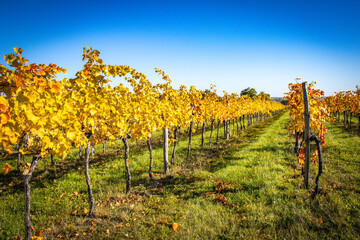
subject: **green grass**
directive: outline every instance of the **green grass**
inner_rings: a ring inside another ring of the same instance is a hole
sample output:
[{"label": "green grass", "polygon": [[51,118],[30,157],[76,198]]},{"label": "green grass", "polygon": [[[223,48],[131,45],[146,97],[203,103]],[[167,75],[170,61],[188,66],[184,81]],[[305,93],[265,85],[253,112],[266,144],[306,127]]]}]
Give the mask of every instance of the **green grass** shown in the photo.
[{"label": "green grass", "polygon": [[[320,180],[320,191],[318,196],[312,203],[309,197],[310,191],[302,188],[302,179],[296,158],[293,153],[293,137],[289,135],[285,126],[290,120],[287,112],[264,122],[253,126],[228,140],[223,140],[223,129],[220,130],[221,143],[210,148],[206,143],[204,150],[200,149],[201,135],[197,134],[192,141],[192,158],[186,161],[187,138],[184,132],[177,148],[176,166],[172,166],[170,175],[163,175],[162,150],[160,133],[154,140],[154,170],[156,181],[151,183],[147,175],[149,157],[145,142],[131,143],[130,152],[130,165],[132,176],[132,195],[125,197],[125,173],[123,157],[123,145],[119,140],[114,147],[107,146],[108,152],[103,157],[101,144],[96,149],[97,154],[90,160],[90,171],[96,205],[94,218],[88,218],[85,213],[88,208],[86,187],[83,167],[77,156],[78,150],[74,149],[65,160],[57,159],[56,171],[52,168],[49,159],[42,160],[31,183],[32,189],[31,219],[35,230],[42,230],[42,236],[47,239],[120,239],[124,238],[137,239],[355,239],[360,237],[360,226],[359,207],[360,179],[359,171],[360,163],[359,133],[344,130],[341,125],[330,124],[324,149],[324,157],[325,167],[323,176]],[[23,224],[24,204],[22,177],[14,170],[4,176],[0,171],[0,239],[11,239],[17,236],[23,237]],[[0,161],[2,167],[7,162],[14,168],[16,161],[11,158]],[[312,165],[311,179],[313,188],[317,165]],[[173,223],[180,223],[180,230],[176,232],[171,227]],[[206,134],[206,142],[210,135],[209,130]],[[216,130],[213,136],[213,144],[216,139]]]}]

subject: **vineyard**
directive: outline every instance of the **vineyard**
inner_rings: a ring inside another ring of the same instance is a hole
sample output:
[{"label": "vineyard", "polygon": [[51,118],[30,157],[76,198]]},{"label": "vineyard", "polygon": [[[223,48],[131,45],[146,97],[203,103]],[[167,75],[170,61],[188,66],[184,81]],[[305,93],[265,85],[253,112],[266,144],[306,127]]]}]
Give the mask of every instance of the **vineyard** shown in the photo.
[{"label": "vineyard", "polygon": [[[0,215],[0,239],[7,239],[185,239],[276,239],[313,239],[336,238],[354,239],[360,236],[360,179],[358,175],[360,163],[360,90],[340,92],[328,97],[313,84],[297,83],[289,85],[289,92],[285,94],[287,106],[260,95],[255,97],[224,92],[220,96],[212,84],[208,90],[199,90],[192,86],[173,87],[170,77],[162,69],[154,69],[164,83],[154,84],[145,75],[126,65],[107,65],[100,57],[100,51],[85,47],[83,53],[84,66],[73,78],[58,80],[56,75],[67,70],[54,64],[28,64],[28,60],[22,56],[23,49],[14,48],[15,52],[4,56],[9,68],[0,64],[0,136],[1,140]],[[124,82],[114,87],[109,86],[110,78],[116,78]]]}]

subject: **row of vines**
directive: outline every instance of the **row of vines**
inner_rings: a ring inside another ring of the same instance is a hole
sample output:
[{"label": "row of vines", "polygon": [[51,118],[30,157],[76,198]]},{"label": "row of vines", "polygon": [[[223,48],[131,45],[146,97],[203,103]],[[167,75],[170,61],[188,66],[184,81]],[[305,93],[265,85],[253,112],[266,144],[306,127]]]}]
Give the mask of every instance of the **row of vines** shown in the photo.
[{"label": "row of vines", "polygon": [[[230,138],[230,123],[236,124],[237,130],[245,128],[245,117],[248,123],[260,119],[284,108],[282,104],[259,97],[253,98],[225,93],[221,98],[216,92],[215,85],[205,92],[194,87],[181,86],[176,90],[171,84],[171,79],[161,69],[154,69],[165,82],[160,84],[153,84],[145,75],[126,65],[105,65],[99,51],[85,47],[83,53],[84,66],[72,79],[57,80],[57,74],[66,72],[66,70],[54,64],[28,64],[28,60],[22,57],[22,49],[14,48],[15,52],[5,56],[6,63],[11,67],[0,66],[0,134],[2,155],[18,154],[18,170],[22,169],[20,162],[22,156],[32,155],[32,164],[23,164],[23,169],[25,192],[25,239],[31,239],[30,204],[30,181],[39,161],[49,155],[65,158],[72,147],[80,148],[80,158],[83,158],[85,166],[85,176],[88,189],[90,209],[89,215],[94,216],[94,201],[89,172],[89,158],[92,146],[107,141],[114,145],[116,139],[121,139],[125,147],[125,166],[127,174],[126,194],[130,194],[131,178],[129,166],[129,146],[128,139],[146,139],[150,154],[149,175],[152,180],[152,157],[151,136],[157,131],[163,131],[164,141],[164,174],[170,171],[168,156],[169,141],[175,142],[171,163],[174,164],[174,160],[177,136],[180,128],[189,129],[188,160],[190,156],[191,137],[194,124],[202,124],[204,130],[206,122],[211,124],[211,133],[217,124],[218,132],[221,122],[226,127],[225,137]],[[114,87],[109,86],[110,77],[122,77],[127,84],[121,83]],[[172,139],[169,138],[169,131],[174,133]],[[202,148],[204,144],[204,137],[202,137]],[[84,147],[85,153],[81,154]]]},{"label": "row of vines", "polygon": [[351,128],[352,127],[351,122],[353,116],[358,118],[358,126],[360,130],[360,89],[350,91],[342,91],[337,93],[333,96],[325,98],[328,108],[332,115],[335,119],[335,121],[340,122],[341,116],[343,114],[343,122],[344,126]]},{"label": "row of vines", "polygon": [[[322,148],[325,144],[325,138],[328,128],[324,125],[328,121],[339,121],[341,114],[344,116],[344,126],[351,127],[351,120],[352,116],[359,116],[359,128],[360,126],[360,90],[352,91],[345,91],[337,93],[333,96],[325,97],[324,92],[318,89],[314,89],[315,82],[308,84],[306,82],[302,83],[289,84],[289,88],[290,92],[286,93],[285,97],[288,101],[288,105],[290,109],[290,114],[292,121],[288,128],[295,136],[295,144],[294,151],[298,157],[300,166],[302,166],[302,173],[304,176],[304,188],[310,188],[310,163],[314,164],[318,163],[318,172],[315,181],[316,185],[311,198],[314,198],[318,194],[319,188],[319,180],[323,170]],[[310,141],[316,142],[316,150],[311,149]]]}]

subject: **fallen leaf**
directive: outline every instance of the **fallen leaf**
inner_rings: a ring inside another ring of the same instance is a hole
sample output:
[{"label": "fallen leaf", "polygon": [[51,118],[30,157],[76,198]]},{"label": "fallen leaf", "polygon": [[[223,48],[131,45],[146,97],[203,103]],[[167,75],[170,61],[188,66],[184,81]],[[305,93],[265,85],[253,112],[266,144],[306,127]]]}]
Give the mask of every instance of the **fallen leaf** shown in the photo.
[{"label": "fallen leaf", "polygon": [[32,235],[32,239],[35,240],[43,240],[43,237],[34,235],[33,237]]},{"label": "fallen leaf", "polygon": [[4,172],[4,176],[5,175],[9,172],[11,171],[11,167],[7,162],[3,168]]},{"label": "fallen leaf", "polygon": [[319,224],[322,224],[323,223],[323,219],[321,218],[316,218],[316,222]]},{"label": "fallen leaf", "polygon": [[168,224],[168,221],[166,217],[163,222],[164,224]]},{"label": "fallen leaf", "polygon": [[43,230],[39,229],[41,230],[37,230],[35,233],[36,236],[41,237],[42,235]]},{"label": "fallen leaf", "polygon": [[172,229],[176,232],[179,231],[181,225],[177,223],[173,223],[172,225]]},{"label": "fallen leaf", "polygon": [[24,172],[21,174],[25,176],[26,174],[27,176],[30,170],[29,168],[25,168]]},{"label": "fallen leaf", "polygon": [[241,220],[246,220],[246,216],[242,214],[240,214],[239,217]]}]

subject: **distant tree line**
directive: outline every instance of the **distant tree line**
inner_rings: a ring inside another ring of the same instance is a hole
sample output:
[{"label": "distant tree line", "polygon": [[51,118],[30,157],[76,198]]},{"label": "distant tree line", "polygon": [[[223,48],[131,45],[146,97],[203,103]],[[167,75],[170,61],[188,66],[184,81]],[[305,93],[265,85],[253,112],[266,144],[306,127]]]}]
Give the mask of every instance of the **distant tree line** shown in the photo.
[{"label": "distant tree line", "polygon": [[265,97],[265,99],[270,100],[270,94],[268,94],[262,91],[258,94],[257,95],[257,91],[253,88],[248,87],[248,88],[245,89],[241,91],[240,96],[249,95],[249,97],[253,98],[260,97]]}]

